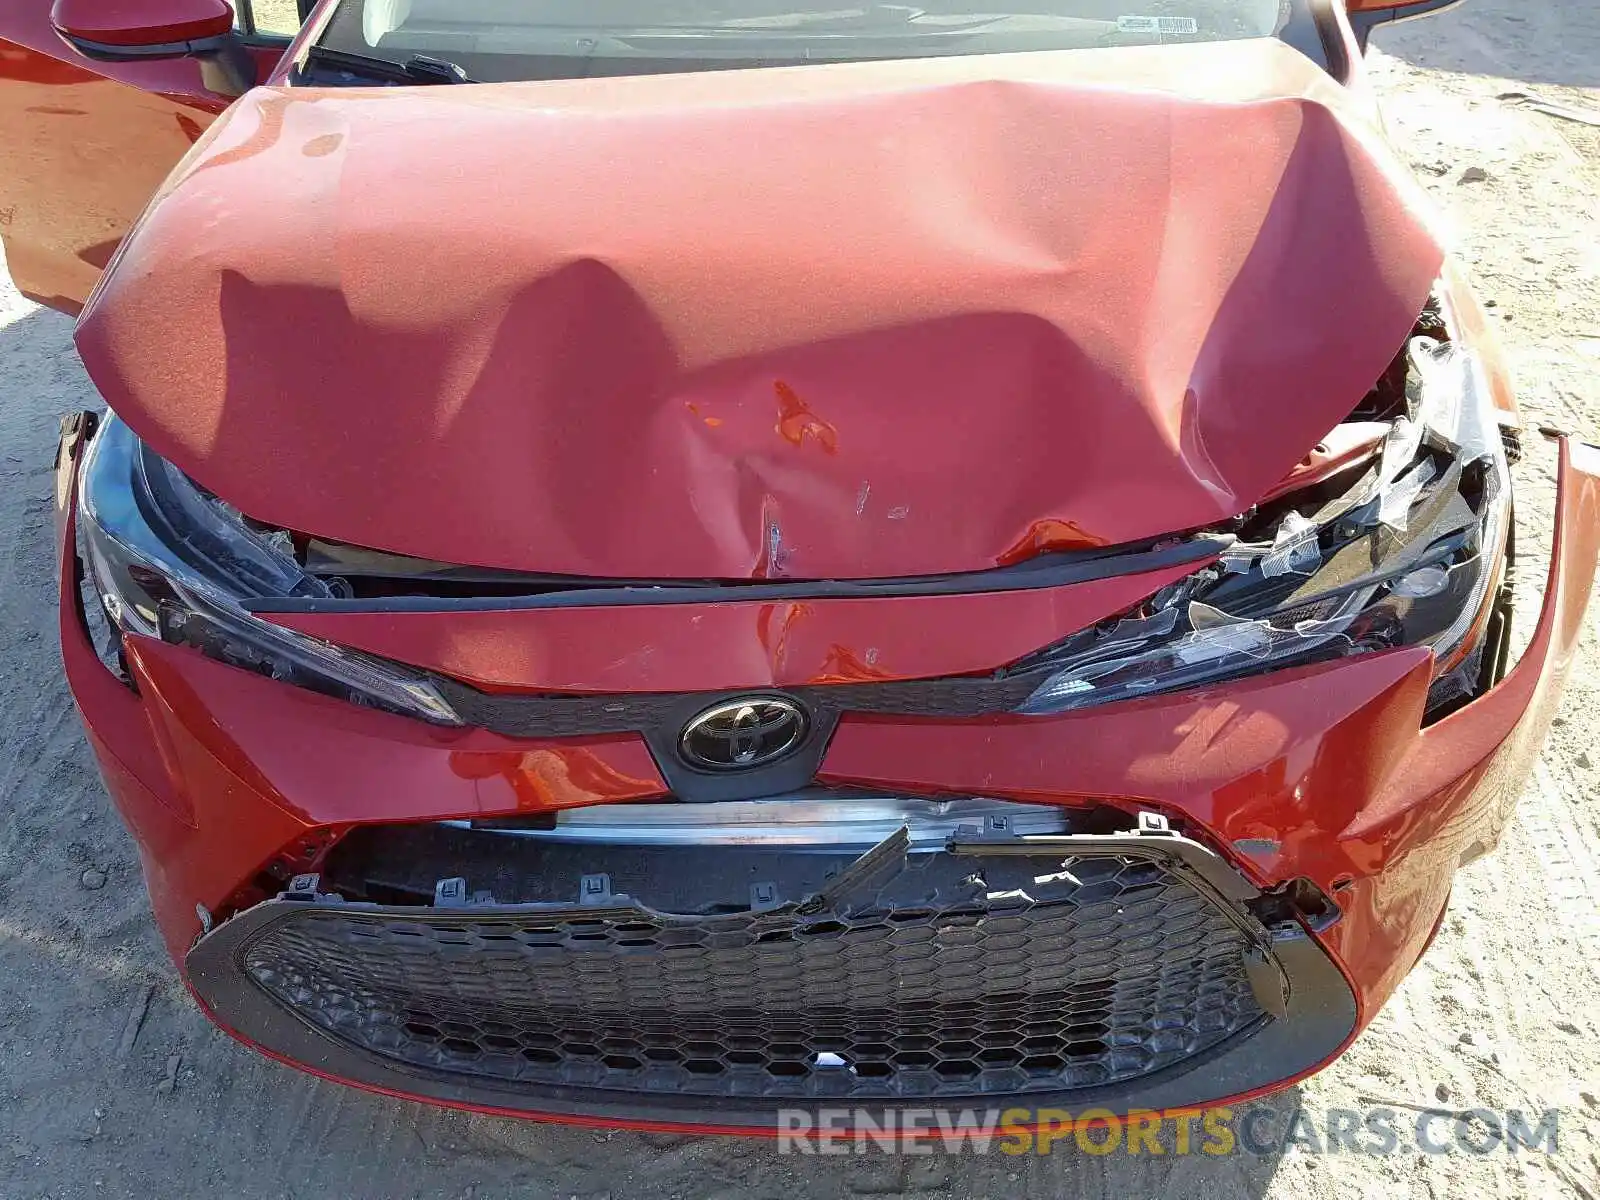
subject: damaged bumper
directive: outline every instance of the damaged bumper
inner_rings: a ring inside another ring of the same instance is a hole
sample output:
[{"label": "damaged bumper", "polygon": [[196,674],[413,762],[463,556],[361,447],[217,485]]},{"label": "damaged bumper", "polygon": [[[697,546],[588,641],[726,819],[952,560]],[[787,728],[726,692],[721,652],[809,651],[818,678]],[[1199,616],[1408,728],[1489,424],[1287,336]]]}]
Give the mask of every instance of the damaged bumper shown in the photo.
[{"label": "damaged bumper", "polygon": [[[433,906],[355,904],[317,893],[314,875],[220,926],[187,954],[188,980],[216,1019],[276,1055],[343,1079],[471,1106],[634,1122],[686,1121],[748,1131],[773,1129],[779,1109],[822,1104],[957,1105],[1022,1096],[1041,1102],[1165,1108],[1269,1086],[1285,1071],[1308,1070],[1337,1049],[1353,1030],[1357,1010],[1348,983],[1279,897],[1263,896],[1210,852],[1147,816],[1145,831],[1127,835],[985,835],[976,828],[942,852],[910,855],[904,830],[854,861],[804,852],[662,850],[609,855],[616,873],[584,874],[593,846],[539,856],[538,888],[566,887],[569,901],[505,905],[491,895],[451,904],[461,881],[445,880]],[[639,898],[649,894],[696,911],[663,911]]]},{"label": "damaged bumper", "polygon": [[1170,1108],[1240,1099],[1290,1083],[1326,1062],[1372,1017],[1428,943],[1460,861],[1495,843],[1552,717],[1575,648],[1600,546],[1600,465],[1592,449],[1563,440],[1553,557],[1539,625],[1529,647],[1501,684],[1441,721],[1424,726],[1431,655],[1411,648],[1271,673],[1204,689],[1043,717],[838,712],[813,782],[834,796],[987,797],[1061,814],[1061,828],[1038,832],[991,826],[878,837],[878,848],[629,845],[546,834],[561,810],[657,802],[670,793],[644,736],[627,731],[542,739],[423,723],[287,687],[149,637],[124,639],[131,690],[95,654],[79,598],[74,479],[83,430],[69,427],[58,463],[63,653],[108,788],[138,842],[162,933],[200,1001],[228,1031],[293,1064],[379,1090],[525,1115],[751,1131],[773,1130],[775,1109],[838,1099],[970,1108],[973,1098],[1023,1094],[1070,1104]]}]

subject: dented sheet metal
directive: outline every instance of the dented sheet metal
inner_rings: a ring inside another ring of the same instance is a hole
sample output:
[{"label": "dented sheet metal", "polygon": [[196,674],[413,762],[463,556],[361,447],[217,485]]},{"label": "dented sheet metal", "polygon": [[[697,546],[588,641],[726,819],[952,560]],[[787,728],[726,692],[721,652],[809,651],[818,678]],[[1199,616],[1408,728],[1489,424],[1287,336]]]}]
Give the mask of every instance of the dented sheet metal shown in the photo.
[{"label": "dented sheet metal", "polygon": [[79,323],[79,349],[107,400],[155,449],[258,520],[378,549],[484,567],[632,578],[864,578],[975,570],[1049,550],[1129,542],[1228,518],[1267,494],[1372,385],[1408,334],[1443,259],[1399,173],[1333,82],[1285,45],[1268,41],[456,88],[345,90],[257,89],[213,127],[131,237]]}]

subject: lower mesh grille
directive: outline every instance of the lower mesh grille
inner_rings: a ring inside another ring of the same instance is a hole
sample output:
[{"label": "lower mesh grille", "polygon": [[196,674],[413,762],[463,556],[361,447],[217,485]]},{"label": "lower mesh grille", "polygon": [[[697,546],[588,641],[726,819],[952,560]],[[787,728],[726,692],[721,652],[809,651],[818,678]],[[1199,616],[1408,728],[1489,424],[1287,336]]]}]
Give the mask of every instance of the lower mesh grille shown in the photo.
[{"label": "lower mesh grille", "polygon": [[292,912],[249,940],[237,961],[250,979],[301,1018],[343,1042],[410,1067],[524,1085],[747,1098],[933,1098],[1073,1090],[1115,1084],[1181,1064],[1266,1021],[1246,975],[1247,920],[1156,862],[1116,857],[986,860],[938,854],[914,857],[895,877],[806,913],[804,904],[769,911],[669,917],[623,900],[594,909],[560,905],[452,910],[320,905]]}]

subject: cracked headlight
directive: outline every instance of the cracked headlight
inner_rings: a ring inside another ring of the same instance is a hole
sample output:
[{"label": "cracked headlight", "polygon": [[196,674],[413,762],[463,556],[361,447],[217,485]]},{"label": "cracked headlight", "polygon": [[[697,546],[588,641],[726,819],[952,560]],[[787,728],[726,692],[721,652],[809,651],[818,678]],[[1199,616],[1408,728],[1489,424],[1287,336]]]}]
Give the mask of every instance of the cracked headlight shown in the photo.
[{"label": "cracked headlight", "polygon": [[1041,715],[1176,690],[1289,666],[1406,645],[1428,646],[1435,654],[1435,678],[1429,705],[1431,712],[1471,694],[1478,677],[1489,611],[1503,574],[1511,497],[1507,458],[1497,416],[1480,364],[1469,351],[1419,337],[1411,342],[1406,414],[1394,420],[1372,464],[1354,486],[1330,498],[1309,499],[1275,514],[1266,528],[1250,528],[1218,563],[1164,590],[1138,610],[1076,635],[1024,664],[1031,668],[1059,666],[1018,711]]},{"label": "cracked headlight", "polygon": [[301,571],[287,533],[258,526],[200,488],[143,444],[114,414],[107,414],[86,452],[80,474],[79,533],[90,580],[112,629],[191,646],[223,662],[322,693],[440,723],[459,724],[459,718],[427,678],[406,668],[284,629],[253,616],[243,607],[250,599],[287,596],[332,597],[328,584]]}]

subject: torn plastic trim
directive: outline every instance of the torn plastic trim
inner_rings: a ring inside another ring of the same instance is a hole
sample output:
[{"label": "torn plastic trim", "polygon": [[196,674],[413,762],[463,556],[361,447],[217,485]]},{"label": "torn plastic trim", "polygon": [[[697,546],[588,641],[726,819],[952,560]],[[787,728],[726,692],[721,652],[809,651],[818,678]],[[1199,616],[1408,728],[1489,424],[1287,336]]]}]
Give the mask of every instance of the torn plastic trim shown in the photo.
[{"label": "torn plastic trim", "polygon": [[1179,867],[1203,883],[1217,898],[1237,904],[1257,899],[1262,893],[1213,851],[1171,829],[1165,817],[1151,812],[1140,812],[1135,830],[1105,834],[1029,835],[1003,831],[981,831],[975,826],[951,836],[946,848],[949,853],[960,855],[1060,856],[1066,859],[1107,855],[1160,862]]},{"label": "torn plastic trim", "polygon": [[[1381,444],[1376,465],[1351,490],[1308,516],[1292,511],[1284,517],[1271,548],[1258,549],[1243,540],[1228,550],[1230,561],[1258,554],[1262,560],[1281,554],[1284,546],[1303,541],[1306,529],[1339,529],[1347,538],[1356,532],[1386,530],[1395,535],[1407,534],[1418,518],[1435,528],[1437,537],[1469,525],[1476,514],[1456,503],[1447,519],[1434,507],[1415,514],[1417,505],[1433,497],[1443,497],[1446,504],[1459,486],[1465,466],[1481,460],[1504,466],[1505,450],[1497,422],[1490,419],[1492,401],[1480,359],[1468,349],[1420,336],[1408,342],[1407,413],[1395,419]],[[1423,451],[1437,451],[1452,460],[1444,470]]]},{"label": "torn plastic trim", "polygon": [[[1018,811],[1047,807],[995,801],[969,801],[959,808],[963,820],[935,846],[920,845],[909,822],[890,830],[836,870],[829,868],[825,883],[784,898],[778,884],[752,884],[750,911],[791,911],[808,914],[832,908],[846,909],[853,894],[876,888],[907,868],[910,855],[932,851],[958,857],[1018,857],[1058,862],[1070,883],[1073,861],[1106,858],[1150,863],[1179,874],[1237,921],[1247,913],[1254,920],[1238,924],[1249,940],[1259,943],[1330,929],[1341,916],[1338,905],[1310,880],[1298,879],[1267,891],[1251,882],[1217,851],[1173,828],[1163,814],[1141,809],[1132,828],[1103,833],[1073,832],[1029,833]],[[624,910],[664,921],[707,919],[708,911],[666,909],[624,892],[614,892],[610,874],[585,867],[574,903],[589,909]],[[464,877],[438,878],[433,887],[435,907],[497,907],[529,912],[564,911],[572,905],[562,901],[522,901],[508,905]],[[606,852],[624,852],[638,846],[704,849],[716,843],[695,837],[644,843],[631,840],[627,824],[620,822],[611,841],[597,836],[566,848],[567,856],[596,854],[595,867],[603,865]],[[824,853],[835,856],[851,846],[838,840],[813,843],[755,838],[725,844],[741,851],[771,850],[789,854]],[[319,873],[294,876],[281,898],[358,904],[334,890],[323,892]],[[493,835],[504,831],[474,828],[471,822],[444,821],[436,827]],[[1071,827],[1067,810],[1055,809],[1057,824]],[[643,806],[713,810],[719,805]]]},{"label": "torn plastic trim", "polygon": [[[869,847],[816,887],[783,898],[773,884],[752,883],[746,909],[721,909],[713,913],[662,908],[634,895],[614,890],[611,875],[604,870],[587,870],[580,877],[576,896],[570,901],[499,902],[491,890],[475,888],[465,875],[439,878],[434,885],[434,908],[454,909],[469,908],[528,914],[566,914],[578,909],[584,917],[646,918],[666,924],[692,924],[720,918],[734,918],[756,912],[811,915],[828,910],[846,910],[853,896],[875,890],[906,867],[911,848],[910,828],[901,825]],[[373,907],[363,900],[351,900],[336,891],[322,891],[322,874],[306,874],[294,877],[278,899],[282,900]],[[596,846],[594,852],[603,857],[605,851],[626,848]]]},{"label": "torn plastic trim", "polygon": [[[819,889],[785,899],[770,886],[758,882],[750,886],[749,906],[745,913],[723,913],[710,916],[704,913],[664,911],[637,897],[613,891],[610,874],[598,871],[582,876],[575,904],[585,918],[649,919],[664,924],[699,924],[722,917],[736,917],[753,913],[813,915],[831,911],[848,911],[854,898],[872,892],[904,869],[911,844],[909,830],[901,826],[862,854]],[[436,909],[441,887],[449,908],[468,907],[555,914],[570,913],[575,905],[564,903],[498,905],[490,892],[470,892],[465,878],[442,879],[436,887]],[[457,898],[469,896],[473,898],[465,905]],[[315,879],[308,885],[315,893]]]},{"label": "torn plastic trim", "polygon": [[[1402,479],[1422,467],[1418,457],[1426,447],[1448,455],[1459,469],[1478,460],[1505,461],[1505,450],[1482,363],[1476,354],[1457,343],[1442,342],[1430,337],[1415,337],[1408,343],[1407,414],[1396,419],[1383,443],[1378,464],[1370,478],[1347,498],[1316,515],[1321,524],[1343,516],[1359,528],[1381,525],[1401,534],[1407,531],[1409,511],[1389,496]],[[1402,496],[1417,497],[1427,482],[1399,488]]]},{"label": "torn plastic trim", "polygon": [[[1270,955],[1274,943],[1301,937],[1309,927],[1324,931],[1337,921],[1340,910],[1309,880],[1265,893],[1213,850],[1173,829],[1162,814],[1141,810],[1132,829],[1109,833],[1017,834],[1005,819],[986,818],[983,825],[967,824],[948,836],[940,851],[955,858],[1016,857],[1051,861],[1062,869],[1050,878],[1077,885],[1070,872],[1074,861],[1109,858],[1150,863],[1176,875],[1207,897],[1243,934],[1247,943]],[[435,881],[433,908],[562,915],[578,910],[584,917],[653,920],[666,925],[689,924],[756,914],[851,914],[858,900],[871,900],[892,879],[906,870],[913,846],[910,826],[902,824],[814,888],[786,897],[777,883],[751,883],[748,908],[712,912],[663,909],[636,895],[614,891],[611,874],[597,869],[581,875],[574,900],[500,903],[490,890],[477,888],[463,875]],[[321,888],[322,875],[311,873],[294,876],[277,899],[281,901],[375,907]],[[966,881],[974,898],[987,893],[981,874]],[[1308,889],[1320,904],[1302,903]],[[615,846],[594,846],[600,855]],[[1019,902],[1033,903],[1031,895],[1020,895]],[[793,852],[801,848],[784,845],[777,849]],[[813,848],[837,852],[838,845]]]},{"label": "torn plastic trim", "polygon": [[1311,575],[1322,565],[1318,528],[1315,522],[1292,510],[1283,519],[1278,529],[1271,549],[1258,560],[1257,564],[1263,575],[1271,579],[1287,573]]}]

